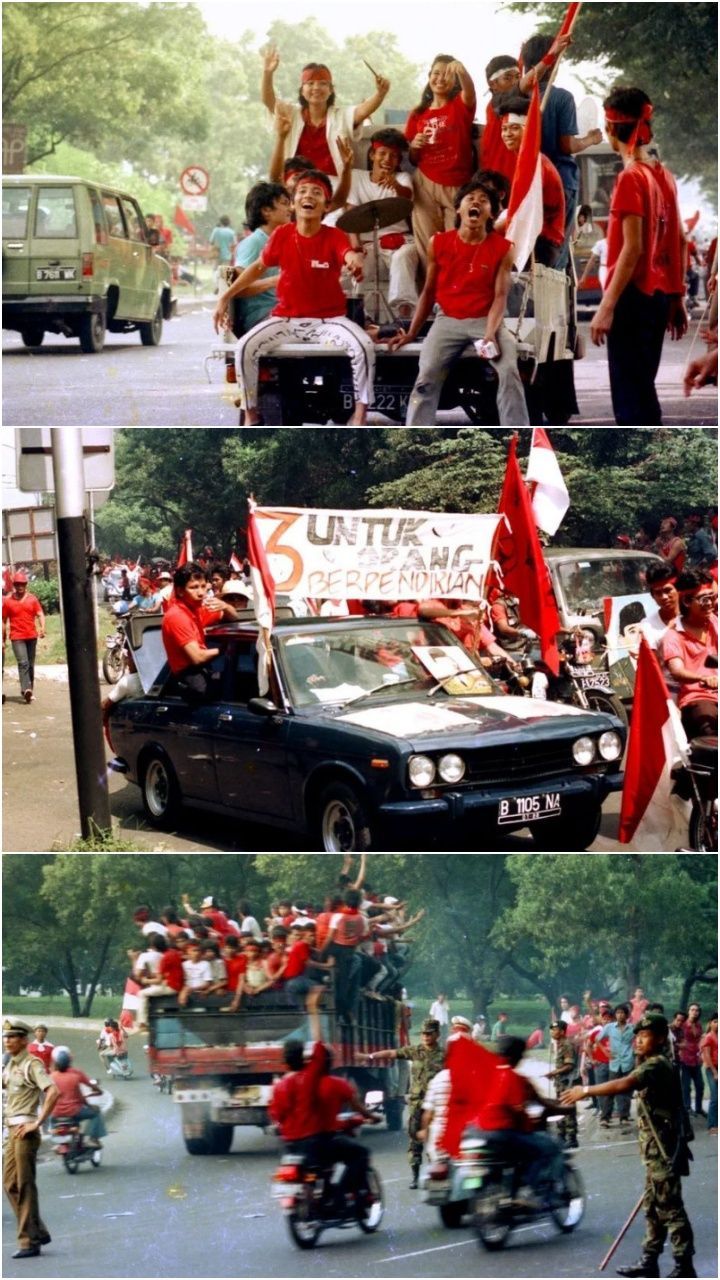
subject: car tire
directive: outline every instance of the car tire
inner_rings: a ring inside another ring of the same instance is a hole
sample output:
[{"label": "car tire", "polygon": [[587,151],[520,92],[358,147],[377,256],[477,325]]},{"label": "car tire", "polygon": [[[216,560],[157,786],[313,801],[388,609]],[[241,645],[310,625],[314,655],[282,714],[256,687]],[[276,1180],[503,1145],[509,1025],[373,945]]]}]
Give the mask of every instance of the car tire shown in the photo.
[{"label": "car tire", "polygon": [[34,348],[41,346],[44,340],[45,332],[44,328],[38,325],[29,325],[21,330],[21,338],[25,347]]},{"label": "car tire", "polygon": [[139,323],[140,338],[143,345],[152,347],[160,344],[163,327],[163,318],[162,305],[158,303],[157,308],[152,320],[148,323]]},{"label": "car tire", "polygon": [[152,825],[161,829],[173,828],[178,817],[182,806],[182,796],[175,772],[168,758],[159,751],[153,751],[144,759],[142,773],[142,795],[145,814]]},{"label": "car tire", "polygon": [[545,820],[530,825],[534,846],[541,851],[556,852],[578,852],[587,850],[597,837],[601,819],[601,807],[598,803],[595,808],[572,811],[562,818]]},{"label": "car tire", "polygon": [[106,321],[103,313],[90,313],[81,316],[78,321],[77,334],[82,352],[86,354],[98,354],[103,350],[106,333]]},{"label": "car tire", "polygon": [[373,842],[368,812],[362,799],[352,787],[344,783],[336,782],[326,787],[321,793],[317,807],[316,829],[321,849],[325,852],[355,852],[369,849]]}]

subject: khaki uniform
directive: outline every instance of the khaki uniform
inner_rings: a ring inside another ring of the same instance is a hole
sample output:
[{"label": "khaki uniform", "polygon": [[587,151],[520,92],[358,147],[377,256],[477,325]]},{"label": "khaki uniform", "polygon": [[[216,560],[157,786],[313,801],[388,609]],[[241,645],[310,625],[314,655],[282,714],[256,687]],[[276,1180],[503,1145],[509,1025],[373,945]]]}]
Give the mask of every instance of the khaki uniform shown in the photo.
[{"label": "khaki uniform", "polygon": [[[638,1092],[638,1130],[641,1156],[647,1172],[643,1204],[646,1226],[643,1248],[646,1253],[660,1257],[668,1233],[675,1259],[692,1256],[694,1252],[693,1232],[682,1198],[681,1177],[668,1164],[676,1152],[683,1122],[682,1103],[679,1084],[673,1068],[664,1055],[660,1053],[641,1063],[632,1073]],[[663,1148],[663,1155],[653,1134],[651,1124]]]},{"label": "khaki uniform", "polygon": [[408,1159],[413,1170],[418,1170],[422,1160],[423,1144],[417,1140],[416,1134],[419,1127],[423,1109],[423,1101],[430,1080],[444,1067],[445,1051],[439,1044],[430,1048],[422,1044],[418,1046],[408,1046],[398,1050],[396,1056],[398,1061],[405,1060],[413,1062],[412,1075],[408,1098],[409,1113],[408,1122],[408,1134],[409,1138]]},{"label": "khaki uniform", "polygon": [[[554,1069],[562,1072],[554,1080],[556,1100],[560,1098],[561,1093],[572,1085],[577,1074],[577,1054],[574,1044],[565,1037],[553,1042],[553,1053]],[[562,1117],[558,1124],[558,1133],[563,1140],[577,1141],[578,1128],[576,1107],[573,1107],[572,1114]]]},{"label": "khaki uniform", "polygon": [[8,1135],[3,1148],[3,1185],[16,1216],[18,1240],[21,1248],[32,1248],[48,1241],[49,1233],[40,1215],[36,1182],[36,1159],[41,1140],[40,1131],[34,1131],[23,1138],[18,1136],[22,1122],[35,1122],[42,1095],[53,1083],[40,1060],[24,1050],[12,1058],[3,1072],[3,1083],[7,1091],[5,1122],[8,1127]]}]

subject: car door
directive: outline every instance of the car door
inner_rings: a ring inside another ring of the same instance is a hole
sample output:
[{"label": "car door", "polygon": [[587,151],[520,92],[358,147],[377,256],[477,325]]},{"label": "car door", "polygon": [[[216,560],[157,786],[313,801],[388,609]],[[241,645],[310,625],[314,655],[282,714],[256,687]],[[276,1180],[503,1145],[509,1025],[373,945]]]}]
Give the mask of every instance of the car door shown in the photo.
[{"label": "car door", "polygon": [[221,638],[213,642],[221,651],[209,664],[210,678],[207,697],[200,704],[192,703],[179,695],[172,677],[158,696],[149,702],[150,709],[143,723],[144,736],[165,750],[175,770],[183,797],[188,800],[198,800],[217,805],[220,800],[215,762],[214,738],[219,715],[224,704],[224,691],[231,674],[228,670],[229,653]]},{"label": "car door", "polygon": [[83,292],[82,223],[80,204],[85,194],[80,186],[48,184],[37,186],[35,209],[30,222],[29,257],[29,291],[32,297],[50,295],[54,298],[71,297]]},{"label": "car door", "polygon": [[118,300],[113,317],[120,319],[130,319],[134,318],[137,301],[134,290],[133,245],[129,237],[119,196],[115,193],[103,190],[101,196],[108,229],[108,242],[109,276],[111,284],[116,283],[118,290]]},{"label": "car door", "polygon": [[287,746],[289,719],[283,711],[273,718],[253,714],[248,708],[249,699],[258,695],[257,658],[254,639],[239,639],[234,646],[234,657],[231,661],[232,678],[222,705],[217,707],[214,734],[215,764],[220,801],[223,805],[261,819],[274,818],[289,821],[295,820],[289,783]]},{"label": "car door", "polygon": [[3,252],[2,275],[4,297],[23,296],[29,292],[30,268],[29,246],[31,209],[33,198],[33,188],[30,184],[20,186],[9,181],[3,184],[2,219]]},{"label": "car door", "polygon": [[131,263],[134,304],[133,318],[145,320],[152,318],[157,304],[157,292],[155,286],[155,274],[153,270],[154,250],[146,241],[144,222],[139,206],[135,200],[130,197],[122,196],[120,200],[131,247]]}]

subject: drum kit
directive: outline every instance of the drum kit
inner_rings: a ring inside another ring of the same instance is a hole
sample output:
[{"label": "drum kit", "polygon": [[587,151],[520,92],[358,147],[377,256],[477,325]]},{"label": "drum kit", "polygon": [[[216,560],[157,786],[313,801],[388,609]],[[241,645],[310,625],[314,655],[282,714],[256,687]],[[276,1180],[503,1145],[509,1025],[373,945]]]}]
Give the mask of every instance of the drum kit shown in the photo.
[{"label": "drum kit", "polygon": [[[338,218],[336,224],[341,230],[358,235],[371,234],[374,253],[374,280],[373,287],[364,290],[364,300],[367,311],[376,324],[381,324],[381,304],[385,308],[389,319],[393,318],[388,300],[380,287],[379,264],[379,233],[381,229],[410,218],[412,211],[412,200],[402,197],[390,197],[366,202],[349,209]],[[374,300],[374,315],[370,303],[370,299]]]}]

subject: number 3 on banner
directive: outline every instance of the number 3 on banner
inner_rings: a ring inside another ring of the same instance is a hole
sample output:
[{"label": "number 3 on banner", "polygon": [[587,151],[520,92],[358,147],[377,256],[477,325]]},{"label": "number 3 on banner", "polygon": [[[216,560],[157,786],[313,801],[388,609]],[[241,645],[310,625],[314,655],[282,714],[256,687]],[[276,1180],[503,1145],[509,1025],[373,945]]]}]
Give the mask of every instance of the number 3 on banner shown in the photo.
[{"label": "number 3 on banner", "polygon": [[281,555],[286,557],[290,560],[292,568],[288,577],[282,581],[276,581],[276,591],[290,593],[296,588],[302,577],[304,566],[303,559],[296,549],[281,542],[280,538],[298,519],[298,515],[289,513],[279,516],[273,513],[273,518],[278,519],[279,523],[270,536],[266,545],[266,554],[271,555]]}]

